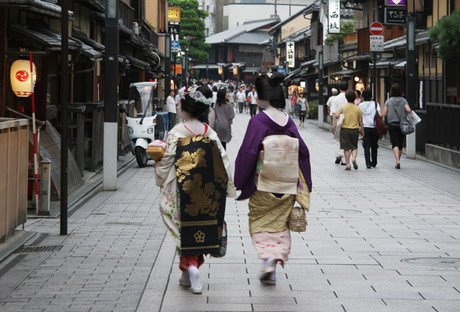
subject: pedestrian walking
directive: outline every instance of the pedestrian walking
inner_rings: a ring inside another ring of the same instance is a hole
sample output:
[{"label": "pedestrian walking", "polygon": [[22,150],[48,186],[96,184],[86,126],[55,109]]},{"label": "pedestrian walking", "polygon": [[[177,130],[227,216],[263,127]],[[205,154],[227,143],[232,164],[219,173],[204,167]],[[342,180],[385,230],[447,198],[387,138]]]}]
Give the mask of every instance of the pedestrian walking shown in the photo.
[{"label": "pedestrian walking", "polygon": [[[269,77],[265,75],[258,76],[255,82],[257,91],[259,95],[259,105],[265,109],[250,120],[241,146],[235,162],[235,187],[242,192],[237,200],[243,200],[249,198],[249,229],[253,243],[260,258],[264,260],[262,272],[260,279],[262,283],[272,285],[276,284],[276,266],[279,262],[283,267],[288,258],[291,246],[291,238],[287,222],[295,201],[295,196],[300,174],[304,177],[307,185],[305,192],[311,191],[311,172],[309,151],[305,143],[300,136],[295,124],[288,114],[282,111],[285,106],[285,100],[284,93],[280,84],[286,76],[280,73],[275,73]],[[262,162],[263,170],[274,170],[275,174],[269,176],[274,179],[269,182],[257,174],[257,169],[262,166],[257,164]],[[282,155],[273,145],[284,146]],[[269,158],[278,158],[278,161],[271,162],[262,160]],[[260,190],[262,184],[272,186]],[[292,142],[297,142],[297,148],[292,148]]]},{"label": "pedestrian walking", "polygon": [[177,125],[169,131],[166,144],[166,150],[162,159],[155,164],[156,184],[161,187],[160,194],[160,209],[164,223],[174,240],[180,255],[179,269],[183,272],[178,284],[190,288],[192,293],[197,294],[202,293],[199,268],[204,262],[204,254],[220,253],[222,245],[222,232],[224,225],[225,204],[227,196],[234,196],[234,190],[230,172],[228,156],[219,139],[216,132],[206,124],[199,121],[198,117],[204,113],[212,102],[212,93],[207,86],[193,86],[188,89],[178,108],[184,122]]},{"label": "pedestrian walking", "polygon": [[397,84],[391,85],[390,94],[390,98],[385,102],[385,106],[382,113],[382,116],[387,116],[388,128],[389,133],[394,155],[396,161],[395,168],[400,170],[400,161],[402,154],[403,147],[405,142],[405,135],[401,132],[400,125],[401,121],[405,119],[407,114],[411,112],[411,109],[406,99],[402,95],[402,88]]},{"label": "pedestrian walking", "polygon": [[246,99],[246,94],[244,91],[244,86],[240,86],[239,90],[236,95],[238,106],[238,110],[240,114],[243,113],[243,108],[245,107]]},{"label": "pedestrian walking", "polygon": [[363,124],[364,128],[363,145],[366,167],[368,169],[376,167],[377,163],[378,141],[379,137],[375,123],[375,117],[376,113],[380,115],[380,105],[376,101],[372,101],[372,93],[371,89],[367,88],[362,91],[362,101],[359,106],[362,112]]},{"label": "pedestrian walking", "polygon": [[336,125],[334,117],[339,107],[347,103],[347,100],[344,93],[348,90],[348,85],[345,81],[339,84],[340,93],[334,97],[330,107],[330,109],[332,120],[332,131],[334,135],[334,147],[336,159],[335,160],[335,164],[347,165],[343,160],[344,152],[340,147],[340,135],[341,127]]},{"label": "pedestrian walking", "polygon": [[168,129],[172,129],[175,126],[176,122],[176,117],[177,111],[175,97],[175,90],[171,90],[169,95],[166,100],[166,107],[168,114]]},{"label": "pedestrian walking", "polygon": [[257,113],[257,109],[258,101],[257,103],[258,95],[258,94],[255,87],[253,87],[251,92],[248,93],[248,97],[250,100],[250,106],[249,104],[250,112],[250,116],[252,117],[256,115]]},{"label": "pedestrian walking", "polygon": [[225,88],[221,88],[217,94],[217,101],[215,107],[215,123],[214,128],[225,150],[226,148],[226,144],[230,142],[232,137],[231,130],[231,126],[232,122],[235,117],[235,112],[231,103],[227,102],[227,98],[230,97]]},{"label": "pedestrian walking", "polygon": [[304,93],[300,93],[299,96],[298,100],[297,98],[297,103],[300,107],[300,112],[299,117],[300,121],[299,126],[304,127],[304,125],[305,119],[310,110],[309,107],[309,105]]},{"label": "pedestrian walking", "polygon": [[294,90],[291,95],[290,98],[291,106],[290,110],[291,116],[294,116],[295,118],[296,114],[295,106],[297,103],[297,92],[298,91]]},{"label": "pedestrian walking", "polygon": [[350,159],[350,155],[351,153],[353,166],[356,171],[358,169],[357,158],[357,151],[359,134],[363,135],[364,133],[361,109],[353,103],[356,98],[356,92],[350,90],[345,93],[347,103],[339,107],[334,117],[334,131],[336,127],[335,120],[340,117],[341,112],[345,115],[345,118],[340,131],[340,147],[344,152],[346,166],[345,170],[351,170]]}]

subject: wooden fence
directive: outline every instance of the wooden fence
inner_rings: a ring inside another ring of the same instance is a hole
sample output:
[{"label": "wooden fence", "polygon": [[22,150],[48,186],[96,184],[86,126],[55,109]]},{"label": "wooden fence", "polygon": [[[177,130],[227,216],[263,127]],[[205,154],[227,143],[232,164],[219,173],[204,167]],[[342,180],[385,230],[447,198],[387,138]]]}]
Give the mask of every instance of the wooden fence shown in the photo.
[{"label": "wooden fence", "polygon": [[6,236],[12,234],[14,230],[17,226],[26,222],[27,210],[28,165],[29,131],[27,119],[18,119],[0,118],[0,241],[3,241]]}]

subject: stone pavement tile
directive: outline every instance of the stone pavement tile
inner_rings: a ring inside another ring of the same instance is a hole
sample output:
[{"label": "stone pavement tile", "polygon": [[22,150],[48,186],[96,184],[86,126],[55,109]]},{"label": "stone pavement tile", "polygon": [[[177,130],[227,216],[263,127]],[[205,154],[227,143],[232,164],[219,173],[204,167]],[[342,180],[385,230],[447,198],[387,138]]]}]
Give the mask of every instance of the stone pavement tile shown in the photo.
[{"label": "stone pavement tile", "polygon": [[441,287],[427,286],[425,287],[414,287],[415,290],[419,292],[422,297],[427,300],[456,300],[460,302],[460,291],[453,287]]},{"label": "stone pavement tile", "polygon": [[459,311],[460,301],[452,300],[446,301],[448,300],[426,300],[428,303],[432,305],[433,309],[437,312],[457,312]]},{"label": "stone pavement tile", "polygon": [[390,311],[382,300],[378,298],[366,299],[368,298],[339,298],[334,301],[338,301],[343,306],[343,310],[347,312],[357,312],[368,311],[377,312]]},{"label": "stone pavement tile", "polygon": [[296,296],[296,300],[298,304],[301,309],[296,311],[316,311],[320,312],[331,311],[331,312],[340,311],[340,312],[345,311],[342,306],[340,302],[333,292],[312,291],[304,292],[303,291],[303,295]]},{"label": "stone pavement tile", "polygon": [[416,312],[448,312],[445,310],[437,310],[433,309],[433,303],[428,300],[424,300],[421,298],[416,300],[410,299],[397,299],[391,298],[383,299],[383,300],[387,307],[387,311],[393,311]]},{"label": "stone pavement tile", "polygon": [[242,297],[224,296],[220,297],[210,293],[208,299],[208,303],[213,304],[223,303],[228,304],[269,304],[273,306],[274,310],[277,310],[279,306],[287,306],[296,304],[295,298],[292,295],[291,297],[287,296],[275,296],[277,295],[269,296],[254,296]]}]

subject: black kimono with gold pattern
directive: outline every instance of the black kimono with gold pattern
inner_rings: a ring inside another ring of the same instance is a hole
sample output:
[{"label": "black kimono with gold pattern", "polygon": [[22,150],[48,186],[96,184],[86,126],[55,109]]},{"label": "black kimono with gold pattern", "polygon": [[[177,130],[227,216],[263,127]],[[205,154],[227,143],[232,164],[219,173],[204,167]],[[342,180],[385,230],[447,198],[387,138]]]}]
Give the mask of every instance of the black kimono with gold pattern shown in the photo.
[{"label": "black kimono with gold pattern", "polygon": [[180,195],[181,244],[181,255],[209,254],[218,253],[221,247],[222,229],[224,219],[228,178],[217,143],[206,136],[199,135],[178,140],[175,163],[178,187]]}]

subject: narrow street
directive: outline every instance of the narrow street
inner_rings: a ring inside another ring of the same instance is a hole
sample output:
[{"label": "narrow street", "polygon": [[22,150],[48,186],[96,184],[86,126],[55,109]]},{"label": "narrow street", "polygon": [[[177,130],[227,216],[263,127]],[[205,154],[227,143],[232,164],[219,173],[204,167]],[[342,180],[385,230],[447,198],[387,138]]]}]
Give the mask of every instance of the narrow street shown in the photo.
[{"label": "narrow street", "polygon": [[[69,236],[59,236],[59,219],[33,219],[26,223],[25,230],[37,233],[27,245],[44,247],[20,250],[0,264],[0,312],[35,311],[261,311],[324,311],[328,312],[381,311],[431,311],[436,312],[459,311],[460,301],[460,172],[421,160],[410,160],[403,156],[400,170],[394,169],[394,158],[391,149],[380,147],[377,168],[366,169],[361,143],[358,155],[359,170],[345,171],[343,166],[334,164],[333,138],[331,133],[317,127],[316,121],[309,121],[299,131],[310,149],[313,185],[311,211],[307,216],[309,224],[305,233],[292,233],[293,242],[290,260],[284,268],[277,267],[277,286],[262,286],[258,279],[262,262],[258,258],[249,236],[247,216],[247,201],[227,200],[226,216],[229,232],[228,254],[222,259],[207,258],[201,270],[201,281],[204,287],[203,295],[194,295],[178,284],[180,273],[173,243],[166,233],[157,205],[159,193],[152,166],[139,169],[135,162],[118,180],[118,190],[114,192],[100,192],[69,217]],[[237,114],[233,124],[233,140],[226,146],[233,164],[249,120],[249,115]]]}]

